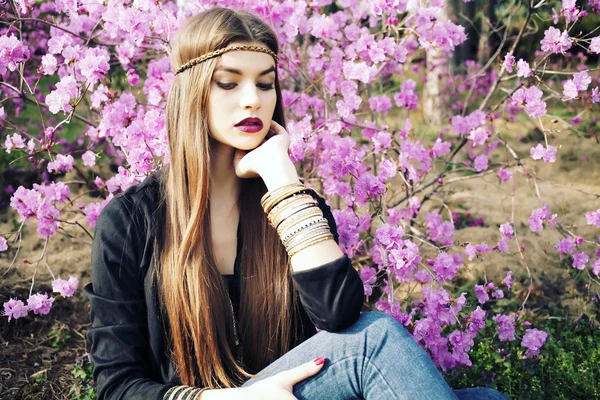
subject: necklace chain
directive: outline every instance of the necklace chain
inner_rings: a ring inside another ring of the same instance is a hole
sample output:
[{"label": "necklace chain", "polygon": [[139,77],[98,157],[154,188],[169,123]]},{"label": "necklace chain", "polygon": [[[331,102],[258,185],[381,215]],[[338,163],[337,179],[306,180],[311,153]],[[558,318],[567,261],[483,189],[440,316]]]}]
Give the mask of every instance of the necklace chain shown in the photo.
[{"label": "necklace chain", "polygon": [[237,358],[239,362],[242,362],[242,353],[240,347],[240,342],[237,330],[237,325],[233,306],[229,292],[228,287],[221,274],[221,280],[224,285],[226,289],[227,298],[229,302],[231,315],[232,317],[234,335],[235,345],[236,358]]}]

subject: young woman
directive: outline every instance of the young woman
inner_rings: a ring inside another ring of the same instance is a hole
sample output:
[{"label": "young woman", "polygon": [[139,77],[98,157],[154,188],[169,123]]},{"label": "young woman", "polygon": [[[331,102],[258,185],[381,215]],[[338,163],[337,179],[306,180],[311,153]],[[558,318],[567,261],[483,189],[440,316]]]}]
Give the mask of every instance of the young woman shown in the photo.
[{"label": "young woman", "polygon": [[97,222],[92,252],[92,282],[83,289],[91,304],[92,327],[87,331],[99,399],[333,399],[344,398],[393,399],[504,398],[501,394],[490,390],[451,391],[427,355],[397,321],[380,312],[360,313],[364,296],[360,277],[338,245],[338,232],[330,209],[322,197],[302,184],[288,155],[289,138],[286,132],[281,94],[277,77],[278,43],[272,30],[263,21],[246,12],[215,8],[190,18],[175,36],[171,56],[176,75],[167,101],[166,122],[170,152],[169,164],[109,202]]}]

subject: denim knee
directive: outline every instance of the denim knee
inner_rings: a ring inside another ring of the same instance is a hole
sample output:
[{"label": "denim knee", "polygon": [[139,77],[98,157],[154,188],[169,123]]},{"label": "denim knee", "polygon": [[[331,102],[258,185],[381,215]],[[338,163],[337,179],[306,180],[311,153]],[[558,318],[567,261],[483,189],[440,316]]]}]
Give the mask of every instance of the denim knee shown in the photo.
[{"label": "denim knee", "polygon": [[375,322],[379,326],[387,328],[394,327],[400,323],[396,319],[389,315],[383,312],[379,311],[368,311],[360,314],[359,318],[355,324],[369,326]]},{"label": "denim knee", "polygon": [[361,330],[366,334],[372,333],[373,331],[380,332],[399,331],[404,334],[409,335],[403,325],[398,322],[395,318],[383,312],[377,311],[369,311],[361,314],[359,318],[353,326]]}]

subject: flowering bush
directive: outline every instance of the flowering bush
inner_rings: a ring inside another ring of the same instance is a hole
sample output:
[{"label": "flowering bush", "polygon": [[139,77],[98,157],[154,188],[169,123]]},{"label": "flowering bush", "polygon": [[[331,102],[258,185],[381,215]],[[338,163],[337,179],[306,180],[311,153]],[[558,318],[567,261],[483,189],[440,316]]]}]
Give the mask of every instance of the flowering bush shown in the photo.
[{"label": "flowering bush", "polygon": [[[29,188],[20,185],[11,195],[10,206],[23,218],[18,230],[0,235],[0,251],[15,251],[23,226],[35,220],[44,248],[38,259],[26,263],[44,264],[52,272],[45,260],[47,244],[66,223],[78,225],[84,234],[91,236],[85,226],[93,229],[99,214],[111,198],[169,161],[163,109],[173,76],[167,56],[168,43],[186,16],[216,5],[248,9],[263,17],[278,32],[282,48],[278,69],[291,139],[290,155],[308,184],[316,186],[332,201],[342,249],[359,266],[367,295],[372,296],[376,287],[383,293],[374,305],[404,324],[443,371],[471,365],[469,354],[486,323],[495,325],[498,341],[519,341],[528,358],[540,354],[548,334],[529,325],[525,311],[533,282],[519,234],[525,229],[542,234],[548,229],[558,230],[564,237],[554,246],[557,256],[569,255],[574,269],[584,271],[595,286],[600,272],[600,238],[595,238],[593,229],[600,228],[600,208],[581,215],[575,227],[567,226],[536,189],[531,189],[541,208],[534,209],[525,227],[514,221],[515,189],[512,185],[513,211],[500,226],[495,243],[479,242],[458,243],[454,237],[457,227],[483,225],[483,220],[459,222],[442,193],[461,180],[497,177],[494,184],[509,187],[519,175],[531,179],[530,168],[535,162],[554,163],[561,150],[548,140],[557,121],[548,115],[548,105],[564,104],[584,110],[598,112],[598,73],[579,61],[572,67],[574,45],[591,56],[600,53],[600,36],[592,37],[574,28],[579,21],[598,16],[600,2],[564,0],[558,12],[544,1],[513,4],[504,11],[508,24],[501,42],[487,60],[467,61],[463,70],[454,71],[446,66],[454,50],[467,39],[464,27],[449,20],[444,0],[413,1],[303,0],[270,1],[254,0],[189,1],[182,6],[173,1],[111,0],[94,2],[9,0],[0,29],[0,119],[4,151],[42,170],[42,181]],[[485,305],[511,295],[512,271],[500,282],[484,282],[454,296],[448,291],[468,261],[511,252],[520,254],[530,285],[519,310],[491,313]],[[529,157],[519,155],[495,127],[498,119],[532,118],[539,126],[544,141],[532,144]],[[3,305],[8,320],[49,312],[55,299],[32,289],[28,301],[12,298]],[[543,10],[552,22],[529,61],[514,57],[534,14]],[[435,140],[428,141],[416,134],[413,114],[422,111],[438,122]],[[53,279],[53,291],[65,297],[74,295],[79,279]],[[75,203],[77,189],[100,193],[102,198],[86,205]],[[37,110],[37,119],[29,124],[15,122],[28,106]],[[99,167],[102,162],[112,162],[117,172],[111,175]],[[76,122],[84,128],[67,140],[70,125]],[[395,289],[411,286],[410,296],[397,296]]]}]

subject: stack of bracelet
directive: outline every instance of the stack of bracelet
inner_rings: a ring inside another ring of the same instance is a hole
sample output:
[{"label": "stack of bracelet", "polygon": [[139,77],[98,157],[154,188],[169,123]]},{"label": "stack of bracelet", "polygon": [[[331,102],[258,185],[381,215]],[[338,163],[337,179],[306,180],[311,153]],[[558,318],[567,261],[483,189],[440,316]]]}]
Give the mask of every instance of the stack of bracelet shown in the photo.
[{"label": "stack of bracelet", "polygon": [[283,186],[268,192],[261,198],[261,205],[268,216],[269,222],[277,231],[290,257],[310,246],[329,239],[333,239],[327,219],[323,215],[318,203],[310,194],[308,189],[300,183],[296,183]]}]

